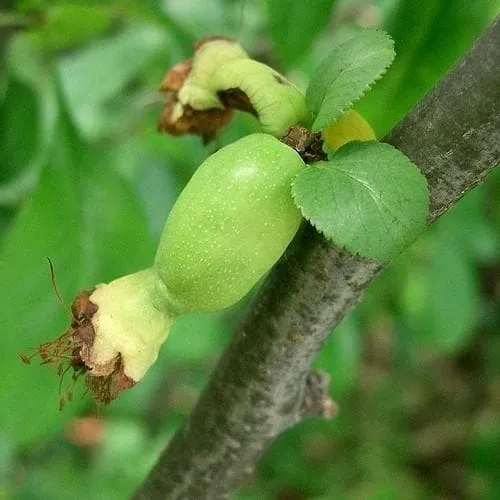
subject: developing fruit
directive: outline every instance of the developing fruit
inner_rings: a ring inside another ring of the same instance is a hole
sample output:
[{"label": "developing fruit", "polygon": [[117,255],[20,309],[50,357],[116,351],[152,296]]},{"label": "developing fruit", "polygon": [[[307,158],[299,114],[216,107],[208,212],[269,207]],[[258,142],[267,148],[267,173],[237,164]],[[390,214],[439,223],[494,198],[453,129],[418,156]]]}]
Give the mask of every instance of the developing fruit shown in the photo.
[{"label": "developing fruit", "polygon": [[[60,377],[73,368],[73,381],[85,374],[87,386],[98,401],[109,402],[122,391],[138,382],[154,362],[176,316],[185,312],[215,310],[231,306],[245,295],[281,256],[299,227],[301,216],[292,199],[291,182],[304,165],[299,154],[270,135],[253,134],[223,148],[205,160],[182,192],[167,220],[153,267],[97,286],[93,290],[80,292],[72,304],[73,319],[70,327],[59,339],[39,346],[37,353],[44,363],[56,363]],[[61,394],[62,400],[71,399],[72,386]],[[31,358],[24,356],[27,363]]]},{"label": "developing fruit", "polygon": [[222,149],[208,158],[195,173],[177,201],[168,218],[155,261],[155,269],[182,311],[207,311],[228,307],[244,296],[278,259],[297,231],[302,218],[291,197],[291,181],[305,165],[296,152],[273,137],[265,134],[252,134]]},{"label": "developing fruit", "polygon": [[215,39],[200,43],[192,58],[191,70],[177,96],[179,102],[185,106],[188,105],[197,110],[204,110],[212,108],[224,108],[216,93],[212,92],[210,82],[214,74],[223,70],[224,65],[235,60],[248,58],[248,54],[243,50],[239,44],[231,40],[223,39]]}]

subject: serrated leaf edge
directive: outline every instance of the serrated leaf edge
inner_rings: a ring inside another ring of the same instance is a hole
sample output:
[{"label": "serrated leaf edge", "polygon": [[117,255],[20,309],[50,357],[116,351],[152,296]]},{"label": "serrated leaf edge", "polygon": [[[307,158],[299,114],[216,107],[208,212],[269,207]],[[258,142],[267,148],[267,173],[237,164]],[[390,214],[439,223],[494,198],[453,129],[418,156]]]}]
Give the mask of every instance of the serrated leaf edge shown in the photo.
[{"label": "serrated leaf edge", "polygon": [[354,104],[358,101],[371,90],[375,83],[379,81],[384,75],[387,71],[392,63],[392,62],[384,69],[373,79],[371,83],[366,86],[362,91],[359,96],[351,101],[335,115],[331,122],[318,128],[315,128],[316,119],[314,120],[311,131],[318,132],[322,130],[335,124],[342,116],[346,112],[352,108]]},{"label": "serrated leaf edge", "polygon": [[[341,248],[346,250],[353,255],[368,259],[374,262],[389,263],[407,248],[406,246],[398,251],[393,253],[390,257],[377,259],[366,254],[360,253],[350,248],[349,245],[340,244],[328,235],[318,226],[319,222],[312,217],[305,214],[302,204],[299,202],[295,188],[297,180],[302,173],[313,167],[309,164],[303,171],[296,175],[291,184],[291,194],[294,203],[301,213],[303,218],[311,224],[317,232],[321,234],[326,239]],[[415,164],[407,157],[405,153],[391,145],[386,143],[381,143],[378,141],[369,141],[388,145],[403,155],[406,159],[420,174],[426,182],[428,195],[429,193],[429,188],[427,180],[425,176]],[[428,197],[427,212],[429,209],[429,199]],[[330,156],[327,161],[331,161]],[[338,152],[335,150],[334,154]]]},{"label": "serrated leaf edge", "polygon": [[295,180],[292,185],[292,197],[296,206],[300,211],[304,219],[312,225],[317,232],[323,236],[326,240],[347,251],[352,255],[368,259],[374,262],[381,262],[385,263],[391,261],[392,259],[384,259],[378,260],[366,255],[363,255],[350,249],[349,246],[340,244],[329,236],[317,225],[318,223],[312,218],[305,215],[303,210],[296,197],[295,192],[293,188],[295,183]]},{"label": "serrated leaf edge", "polygon": [[318,226],[318,222],[311,217],[305,214],[302,206],[297,198],[297,194],[295,190],[295,184],[297,179],[300,175],[300,173],[292,180],[291,190],[292,198],[296,207],[298,208],[301,213],[303,218],[311,224],[317,232],[323,236],[327,240],[334,244],[340,248],[346,250],[351,254],[357,256],[370,260],[374,262],[388,262],[392,259],[384,259],[378,260],[350,249],[348,245],[344,245],[337,242],[329,236]]},{"label": "serrated leaf edge", "polygon": [[[353,104],[357,102],[370,90],[371,90],[375,83],[379,81],[387,72],[393,63],[395,58],[396,54],[394,49],[395,43],[393,39],[388,33],[383,30],[375,30],[382,33],[383,33],[390,42],[392,51],[392,57],[390,61],[387,66],[382,69],[374,78],[361,92],[358,97],[353,99],[332,118],[332,122],[317,128],[315,126],[317,119],[318,114],[314,119],[311,130],[314,132],[320,131],[327,127],[334,125],[343,114],[347,111],[352,108]],[[311,114],[314,115],[313,111],[308,108]],[[342,46],[343,44],[339,45]]]}]

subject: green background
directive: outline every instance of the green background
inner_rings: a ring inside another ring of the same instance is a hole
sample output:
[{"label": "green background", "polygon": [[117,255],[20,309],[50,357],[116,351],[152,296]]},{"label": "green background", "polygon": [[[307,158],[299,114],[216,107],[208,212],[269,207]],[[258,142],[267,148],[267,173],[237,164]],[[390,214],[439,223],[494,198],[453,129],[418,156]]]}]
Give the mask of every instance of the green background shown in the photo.
[{"label": "green background", "polygon": [[[176,197],[197,166],[217,145],[204,148],[196,137],[171,138],[155,132],[163,100],[156,90],[166,69],[189,55],[192,41],[215,33],[237,38],[253,56],[274,66],[305,90],[311,73],[333,44],[361,26],[383,26],[395,39],[397,58],[389,72],[356,106],[382,136],[435,84],[500,10],[499,0],[398,0],[236,1],[124,1],[50,2],[28,0],[13,2],[0,13],[0,321],[1,348],[0,381],[0,499],[126,499],[149,470],[162,448],[192,407],[244,310],[245,303],[218,314],[187,316],[178,321],[157,362],[143,382],[108,407],[97,407],[81,393],[59,413],[56,376],[49,368],[23,365],[17,355],[64,332],[70,318],[52,291],[46,256],[54,262],[59,287],[68,304],[77,291],[145,267],[151,262],[162,225]],[[340,406],[340,416],[329,422],[311,418],[280,437],[265,455],[253,477],[234,494],[234,499],[425,498],[497,498],[500,480],[500,178],[496,171],[419,239],[368,291],[364,301],[333,334],[315,364],[332,374],[331,394]],[[222,145],[259,128],[252,117],[240,115],[218,138]]]}]

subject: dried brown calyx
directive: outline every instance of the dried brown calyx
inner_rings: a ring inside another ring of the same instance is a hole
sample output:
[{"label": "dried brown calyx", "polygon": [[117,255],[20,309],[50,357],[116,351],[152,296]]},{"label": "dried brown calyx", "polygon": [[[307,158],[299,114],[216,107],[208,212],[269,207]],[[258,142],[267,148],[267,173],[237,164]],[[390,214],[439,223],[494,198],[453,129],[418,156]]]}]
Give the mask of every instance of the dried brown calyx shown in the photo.
[{"label": "dried brown calyx", "polygon": [[[66,402],[72,400],[75,386],[78,380],[84,375],[87,388],[92,394],[96,401],[108,403],[114,399],[125,389],[132,387],[136,383],[124,374],[120,355],[107,364],[96,366],[91,364],[90,355],[95,338],[95,332],[92,323],[92,318],[99,308],[89,299],[93,291],[82,291],[76,297],[71,305],[72,319],[70,327],[59,337],[53,341],[41,344],[31,355],[20,354],[22,361],[29,365],[33,359],[40,356],[42,365],[56,365],[59,379],[60,409],[62,410]],[[64,387],[64,380],[67,373],[72,370],[71,382]]]},{"label": "dried brown calyx", "polygon": [[[189,58],[174,65],[164,76],[159,87],[160,92],[170,94],[162,112],[157,129],[161,132],[165,132],[175,136],[188,135],[199,135],[205,145],[215,138],[218,132],[231,121],[235,109],[251,113],[257,115],[246,95],[237,89],[232,89],[217,93],[219,107],[212,107],[201,109],[197,109],[188,103],[181,103],[177,96],[186,83],[193,69],[193,58]],[[237,44],[229,38],[222,36],[208,36],[193,44],[193,55],[203,47],[213,42],[227,42],[228,46]]]},{"label": "dried brown calyx", "polygon": [[187,59],[178,63],[171,68],[165,75],[160,85],[159,91],[163,92],[178,92],[182,87],[192,68],[192,59]]},{"label": "dried brown calyx", "polygon": [[159,132],[166,132],[174,136],[179,136],[188,134],[200,136],[205,145],[215,138],[220,129],[231,121],[233,114],[232,109],[228,108],[222,109],[214,108],[206,110],[195,110],[188,106],[183,106],[173,98],[164,107],[157,128]]},{"label": "dried brown calyx", "polygon": [[298,124],[309,126],[311,122],[311,114],[306,105],[304,95],[293,83],[270,67],[251,58],[237,42],[221,37],[209,37],[195,45],[192,57],[177,64],[167,72],[161,83],[160,91],[168,93],[167,102],[160,121],[158,129],[175,135],[192,134],[199,134],[205,143],[211,140],[223,126],[231,120],[231,111],[238,110],[255,115],[263,132],[280,138],[289,128]]}]

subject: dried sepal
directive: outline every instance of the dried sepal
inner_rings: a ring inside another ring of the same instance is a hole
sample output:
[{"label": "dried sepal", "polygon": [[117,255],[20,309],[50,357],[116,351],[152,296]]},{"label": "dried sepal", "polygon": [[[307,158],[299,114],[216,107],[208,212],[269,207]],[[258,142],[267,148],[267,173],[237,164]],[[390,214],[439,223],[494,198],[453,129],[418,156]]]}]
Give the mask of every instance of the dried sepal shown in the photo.
[{"label": "dried sepal", "polygon": [[105,403],[109,403],[117,397],[121,392],[134,386],[136,382],[125,375],[122,362],[121,357],[117,357],[111,372],[107,375],[96,376],[89,373],[86,379],[86,383],[96,401]]},{"label": "dried sepal", "polygon": [[[95,339],[95,333],[92,323],[92,318],[99,308],[89,299],[93,291],[82,291],[75,298],[71,307],[72,318],[70,327],[56,339],[42,344],[29,355],[19,353],[21,360],[26,364],[30,364],[34,358],[39,357],[41,365],[55,365],[57,375],[59,379],[60,411],[64,408],[66,402],[72,400],[75,387],[79,379],[84,375],[87,388],[92,394],[96,401],[108,403],[117,397],[121,391],[134,385],[136,383],[123,373],[123,367],[119,356],[105,367],[99,367],[96,373],[90,359],[90,351]],[[64,384],[68,372],[72,372],[69,384]]]},{"label": "dried sepal", "polygon": [[192,65],[192,59],[188,59],[178,63],[171,68],[165,75],[160,85],[159,90],[162,92],[178,92],[182,87],[186,79],[191,71]]},{"label": "dried sepal", "polygon": [[160,91],[170,93],[169,100],[166,104],[159,123],[158,130],[175,135],[193,134],[200,135],[206,144],[231,120],[233,109],[253,114],[259,120],[263,132],[279,137],[285,133],[289,128],[298,124],[308,125],[311,117],[305,105],[305,99],[300,90],[284,77],[268,66],[251,59],[238,43],[224,37],[206,37],[194,45],[193,57],[177,64],[168,71],[162,81]]},{"label": "dried sepal", "polygon": [[[233,106],[237,101],[230,96],[226,99],[223,95],[206,91],[203,84],[203,80],[210,76],[211,70],[207,70],[206,66],[217,65],[234,58],[247,57],[247,55],[235,41],[223,36],[208,36],[193,44],[193,57],[180,62],[167,71],[161,82],[159,90],[170,95],[164,107],[157,127],[158,131],[167,133],[174,136],[191,135],[199,135],[205,145],[215,138],[218,132],[231,121],[234,109],[249,111],[247,104],[242,97],[238,102],[240,106]],[[197,107],[190,97],[188,88],[199,91],[208,98],[210,103],[204,103],[203,98],[195,99]],[[193,65],[196,65],[193,75]],[[182,96],[187,91],[187,97]]]},{"label": "dried sepal", "polygon": [[158,131],[168,133],[174,136],[180,136],[188,134],[201,136],[204,144],[209,143],[217,134],[220,129],[231,121],[233,112],[231,108],[219,109],[215,108],[201,111],[197,111],[188,106],[184,106],[177,101],[172,100],[165,105],[158,123]]}]

